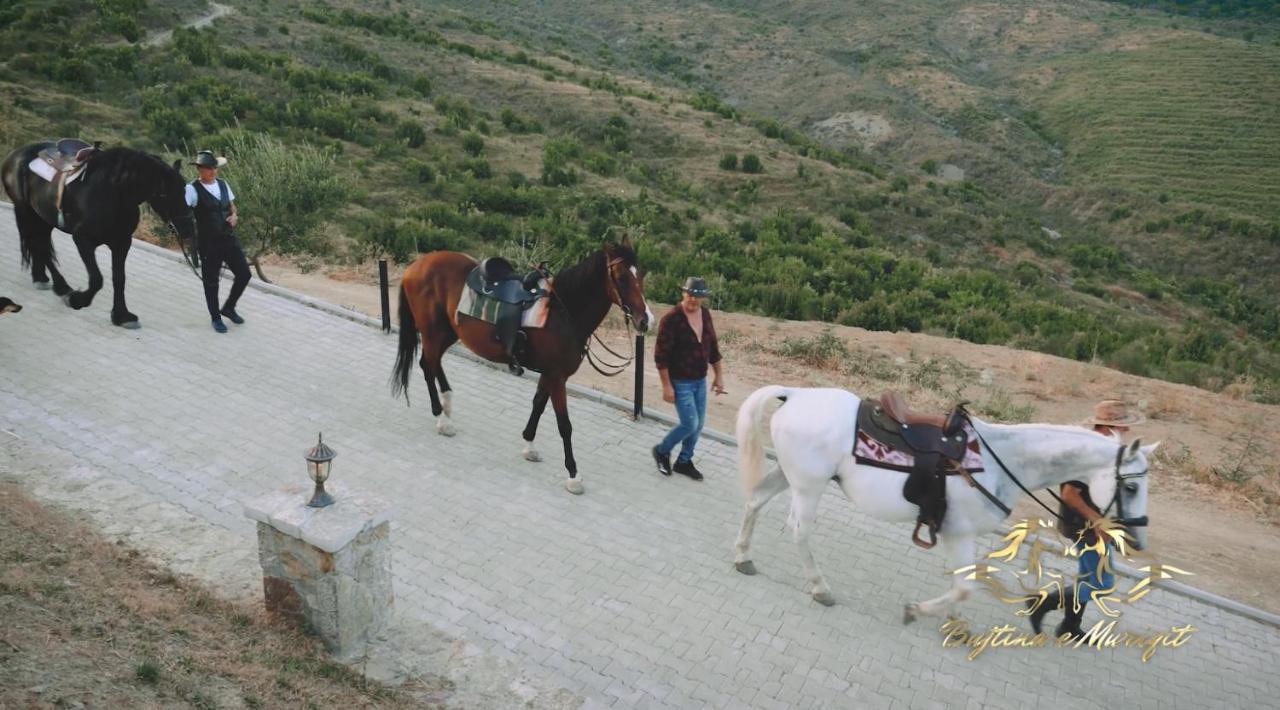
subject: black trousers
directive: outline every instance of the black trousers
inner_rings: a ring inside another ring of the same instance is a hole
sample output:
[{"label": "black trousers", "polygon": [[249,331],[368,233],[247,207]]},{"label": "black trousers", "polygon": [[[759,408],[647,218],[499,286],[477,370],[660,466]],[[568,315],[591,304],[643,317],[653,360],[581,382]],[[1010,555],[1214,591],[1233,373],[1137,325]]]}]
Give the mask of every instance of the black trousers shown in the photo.
[{"label": "black trousers", "polygon": [[235,277],[224,307],[233,310],[251,277],[246,258],[237,239],[225,239],[212,244],[201,244],[200,248],[202,276],[207,306],[212,319],[220,319],[220,311],[218,294],[221,268],[224,263]]}]

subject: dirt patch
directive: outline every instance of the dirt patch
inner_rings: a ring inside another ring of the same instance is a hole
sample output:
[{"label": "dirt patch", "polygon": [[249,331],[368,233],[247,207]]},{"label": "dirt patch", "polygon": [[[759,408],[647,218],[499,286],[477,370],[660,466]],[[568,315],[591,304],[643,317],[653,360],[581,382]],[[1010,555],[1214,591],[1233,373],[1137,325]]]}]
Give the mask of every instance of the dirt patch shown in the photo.
[{"label": "dirt patch", "polygon": [[893,134],[892,127],[888,120],[881,115],[863,112],[850,112],[836,114],[813,125],[812,132],[818,139],[835,143],[847,142],[851,140],[856,140],[867,146],[875,145],[889,139]]},{"label": "dirt patch", "polygon": [[[420,704],[409,689],[390,689],[367,681],[344,666],[330,662],[320,642],[266,616],[258,609],[220,600],[199,584],[177,577],[147,561],[131,548],[110,544],[66,513],[44,508],[27,498],[16,484],[0,481],[0,612],[5,620],[0,629],[0,707],[31,708],[78,707],[134,708],[192,706],[199,708],[309,707],[397,707]],[[412,690],[447,697],[449,689],[417,687]]]}]

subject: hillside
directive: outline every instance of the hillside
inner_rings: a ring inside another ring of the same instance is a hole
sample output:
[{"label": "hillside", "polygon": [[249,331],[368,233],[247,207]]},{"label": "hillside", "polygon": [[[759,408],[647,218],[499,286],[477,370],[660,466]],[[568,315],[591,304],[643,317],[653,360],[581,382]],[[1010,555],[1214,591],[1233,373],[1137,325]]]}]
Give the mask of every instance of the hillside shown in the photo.
[{"label": "hillside", "polygon": [[[69,0],[41,0],[0,13],[0,35],[21,49],[0,63],[0,144],[71,133],[177,153],[232,145],[240,132],[268,132],[287,145],[312,143],[335,152],[335,170],[353,185],[354,199],[328,211],[326,225],[287,249],[312,267],[321,262],[360,263],[384,254],[404,262],[420,251],[448,248],[513,254],[529,248],[564,266],[619,228],[638,237],[651,293],[668,294],[687,272],[710,277],[721,308],[879,329],[921,331],[983,343],[1004,343],[1213,389],[1242,379],[1263,402],[1280,399],[1279,295],[1268,278],[1280,255],[1280,230],[1268,192],[1273,182],[1276,118],[1274,27],[1245,20],[1178,19],[1107,3],[789,3],[781,10],[754,3],[392,3],[379,7],[353,2],[241,3],[206,31],[179,31],[168,45],[141,49],[119,17],[140,12],[140,27],[154,29],[204,8],[165,0],[112,0],[78,16]],[[1172,62],[1189,66],[1143,96],[1124,83],[1147,86],[1143,72]],[[1222,56],[1237,66],[1237,83],[1215,87],[1211,67]],[[1135,127],[1130,117],[1149,105],[1161,120]],[[72,17],[78,26],[72,35],[39,33]],[[242,211],[252,215],[254,195],[241,194]],[[1217,100],[1222,92],[1244,96],[1229,106]],[[1163,135],[1204,136],[1175,144]],[[1245,116],[1224,133],[1222,121]]]}]

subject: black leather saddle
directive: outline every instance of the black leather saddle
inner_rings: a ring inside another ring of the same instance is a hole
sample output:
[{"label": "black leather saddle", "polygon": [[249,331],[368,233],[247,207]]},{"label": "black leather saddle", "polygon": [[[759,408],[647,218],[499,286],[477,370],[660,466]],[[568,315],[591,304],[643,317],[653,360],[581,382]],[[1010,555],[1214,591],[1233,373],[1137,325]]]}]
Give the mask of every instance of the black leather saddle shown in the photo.
[{"label": "black leather saddle", "polygon": [[[968,435],[964,428],[964,409],[959,404],[947,415],[927,415],[910,411],[901,396],[894,392],[887,392],[876,402],[864,401],[860,404],[857,419],[857,429],[871,438],[895,449],[913,455],[914,462],[903,488],[903,497],[919,507],[920,511],[912,538],[914,543],[927,550],[936,544],[936,534],[946,514],[946,475],[963,473],[963,462],[968,444]],[[919,535],[921,526],[927,526],[931,540],[925,542]]]}]

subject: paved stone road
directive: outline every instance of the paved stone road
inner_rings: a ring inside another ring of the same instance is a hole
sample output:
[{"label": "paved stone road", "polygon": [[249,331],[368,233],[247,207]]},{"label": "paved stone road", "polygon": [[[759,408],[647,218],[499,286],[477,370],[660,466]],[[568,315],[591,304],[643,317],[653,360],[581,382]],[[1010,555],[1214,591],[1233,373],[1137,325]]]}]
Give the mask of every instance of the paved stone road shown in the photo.
[{"label": "paved stone road", "polygon": [[[21,314],[0,317],[0,426],[20,439],[0,435],[0,473],[22,478],[39,496],[84,510],[110,535],[127,540],[237,596],[259,593],[253,527],[241,514],[239,501],[305,476],[302,455],[320,429],[338,453],[333,477],[395,499],[396,591],[401,612],[584,698],[591,707],[1032,707],[1276,707],[1280,696],[1278,630],[1160,590],[1126,613],[1125,628],[1150,631],[1188,622],[1201,629],[1182,649],[1162,649],[1145,665],[1136,650],[993,649],[970,663],[959,650],[942,650],[936,624],[901,625],[902,604],[936,595],[948,583],[943,557],[910,547],[907,529],[866,520],[833,494],[823,502],[815,548],[840,603],[832,609],[817,606],[802,592],[799,561],[785,528],[786,503],[780,498],[765,511],[757,530],[754,556],[762,574],[751,579],[732,572],[730,550],[741,510],[732,449],[709,441],[702,446],[703,485],[655,475],[646,452],[662,430],[595,403],[571,399],[577,455],[588,491],[582,498],[565,494],[553,417],[545,418],[539,441],[547,463],[523,462],[519,437],[534,384],[455,358],[447,360],[460,435],[448,440],[433,433],[424,384],[413,382],[414,407],[390,398],[385,384],[394,356],[394,337],[250,288],[240,309],[249,323],[218,336],[207,325],[200,286],[186,267],[137,249],[129,259],[129,299],[144,328],[131,332],[109,326],[109,289],[91,309],[73,312],[20,274],[11,215],[0,208],[0,292],[27,306]],[[965,606],[965,617],[977,628],[1012,620],[1007,608],[982,593]],[[58,243],[73,285],[85,279],[67,237]]]}]

